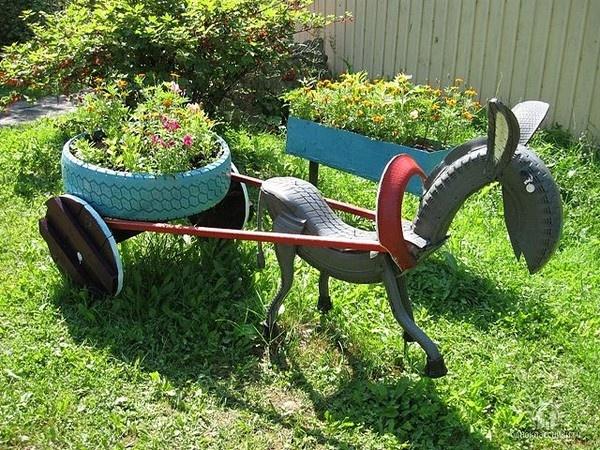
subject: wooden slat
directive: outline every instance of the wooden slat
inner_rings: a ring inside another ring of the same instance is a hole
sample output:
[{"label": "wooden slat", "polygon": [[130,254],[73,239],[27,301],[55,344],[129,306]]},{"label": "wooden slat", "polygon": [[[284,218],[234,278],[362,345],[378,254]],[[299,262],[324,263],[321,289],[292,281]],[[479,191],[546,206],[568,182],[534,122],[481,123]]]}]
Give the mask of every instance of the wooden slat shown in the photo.
[{"label": "wooden slat", "polygon": [[546,60],[548,41],[548,37],[551,32],[550,25],[552,14],[553,0],[543,0],[542,2],[538,1],[533,25],[534,31],[532,35],[531,50],[527,67],[526,92],[529,99],[550,100],[541,98],[541,91],[544,69],[545,65],[551,63]]},{"label": "wooden slat", "polygon": [[598,61],[600,61],[600,38],[598,18],[600,15],[600,2],[596,1],[591,1],[586,16],[581,55],[579,61],[579,71],[574,93],[573,112],[570,124],[570,127],[574,129],[583,129],[587,127],[590,119],[593,102],[598,102],[599,98],[591,95],[597,74]]},{"label": "wooden slat", "polygon": [[76,284],[83,285],[87,284],[86,281],[86,276],[79,263],[70,256],[68,251],[65,251],[62,247],[65,243],[53,227],[49,225],[47,220],[44,218],[39,220],[39,232],[47,244],[52,258],[59,268],[61,268]]},{"label": "wooden slat", "polygon": [[467,83],[474,86],[482,86],[483,69],[485,61],[486,51],[486,45],[488,29],[489,9],[490,0],[481,0],[476,2],[475,13],[475,24],[474,22],[472,49],[468,76],[464,77]]},{"label": "wooden slat", "polygon": [[353,69],[355,65],[353,60],[354,58],[355,38],[356,24],[356,0],[346,0],[346,11],[350,12],[353,17],[352,21],[346,24],[345,34],[344,37],[345,41],[344,48],[344,58],[346,62],[350,67],[350,69]]},{"label": "wooden slat", "polygon": [[418,56],[419,52],[422,22],[423,5],[421,0],[412,0],[410,10],[410,20],[408,28],[408,46],[405,64],[407,73],[412,74],[416,77],[416,73],[418,62]]},{"label": "wooden slat", "polygon": [[70,212],[62,203],[59,197],[54,197],[46,203],[48,209],[47,216],[47,220],[53,228],[60,229],[62,234],[77,251],[81,254],[87,265],[93,269],[93,274],[98,280],[103,289],[108,292],[112,292],[117,281],[117,274],[106,263],[95,243],[87,236],[85,232]]},{"label": "wooden slat", "polygon": [[[600,109],[597,104],[592,104],[591,113],[590,113],[588,125],[594,137],[600,136]],[[600,57],[599,57],[596,65],[594,86],[591,92],[592,92],[591,99],[596,99],[600,98]]]},{"label": "wooden slat", "polygon": [[421,18],[420,38],[417,59],[417,65],[415,73],[416,79],[423,82],[427,82],[429,78],[429,72],[431,57],[431,51],[433,35],[434,5],[435,5],[434,0],[423,0],[423,10]]},{"label": "wooden slat", "polygon": [[[577,7],[572,8],[570,12],[566,40],[564,47],[564,60],[561,68],[560,77],[560,88],[555,103],[556,113],[556,119],[567,127],[571,124],[578,73],[581,69],[582,64],[581,57],[584,32],[585,19],[589,3],[589,0],[580,0]],[[595,27],[598,34],[598,23],[596,22]]]},{"label": "wooden slat", "polygon": [[459,37],[460,25],[462,14],[462,0],[450,0],[447,10],[447,24],[445,33],[443,37],[444,44],[442,73],[440,75],[441,84],[446,84],[451,80],[456,79],[456,62],[459,45]]},{"label": "wooden slat", "polygon": [[551,33],[548,34],[548,39],[546,63],[544,69],[541,98],[549,101],[551,105],[548,118],[549,122],[554,122],[557,116],[556,101],[560,83],[560,73],[563,62],[564,45],[566,38],[568,19],[569,13],[571,8],[565,8],[562,0],[557,0],[553,3],[551,23],[550,27]]},{"label": "wooden slat", "polygon": [[526,88],[527,72],[529,69],[529,63],[530,55],[532,51],[531,47],[532,35],[534,30],[533,23],[533,18],[535,15],[535,2],[521,2],[520,11],[518,19],[518,29],[514,60],[511,79],[510,102],[515,103],[526,99],[525,88]]},{"label": "wooden slat", "polygon": [[374,51],[376,30],[378,25],[376,21],[378,12],[377,10],[378,0],[365,0],[369,12],[366,17],[365,28],[365,37],[363,53],[363,68],[369,72],[373,77],[377,77],[374,73]]},{"label": "wooden slat", "polygon": [[398,31],[399,16],[400,6],[400,0],[393,2],[389,2],[387,7],[386,28],[384,43],[384,57],[382,74],[391,79],[395,74],[397,48],[396,50]]},{"label": "wooden slat", "polygon": [[366,0],[356,0],[356,6],[355,10],[356,12],[354,20],[355,25],[354,38],[353,59],[352,63],[353,67],[353,71],[357,71],[364,70],[365,64],[364,65],[363,55],[365,43],[366,12]]},{"label": "wooden slat", "polygon": [[446,36],[448,19],[447,21],[448,9],[448,0],[440,0],[435,3],[435,10],[432,35],[431,52],[428,79],[431,84],[439,84],[439,82],[443,77],[443,69],[445,45],[447,41]]},{"label": "wooden slat", "polygon": [[469,69],[471,65],[471,53],[473,40],[475,37],[473,33],[475,24],[475,5],[472,1],[464,0],[462,4],[462,8],[458,45],[458,50],[456,60],[455,78],[468,78],[469,74]]},{"label": "wooden slat", "polygon": [[[482,76],[482,80],[479,89],[484,92],[497,92],[497,86],[498,68],[500,56],[500,49],[502,42],[502,33],[504,25],[504,2],[500,1],[492,1],[490,4],[487,36],[485,45],[486,47]],[[470,85],[474,83],[469,80]],[[507,19],[511,20],[509,16]]]},{"label": "wooden slat", "polygon": [[377,0],[376,4],[377,8],[375,34],[373,53],[373,66],[372,75],[377,78],[383,77],[384,73],[384,64],[386,44],[386,39],[388,35],[387,27],[388,21],[388,0]]},{"label": "wooden slat", "polygon": [[399,32],[396,41],[396,53],[395,72],[397,73],[401,72],[408,73],[407,60],[409,38],[410,34],[409,34],[411,11],[411,0],[400,0],[399,24],[398,28]]}]

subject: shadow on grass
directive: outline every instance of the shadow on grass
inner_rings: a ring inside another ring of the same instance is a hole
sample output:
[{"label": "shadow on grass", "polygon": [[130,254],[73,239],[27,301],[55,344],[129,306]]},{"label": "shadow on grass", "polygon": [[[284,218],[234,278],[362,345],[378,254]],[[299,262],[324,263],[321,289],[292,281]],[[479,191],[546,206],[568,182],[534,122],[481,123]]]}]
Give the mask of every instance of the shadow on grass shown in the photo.
[{"label": "shadow on grass", "polygon": [[[244,392],[249,386],[269,390],[261,363],[265,343],[258,332],[264,313],[264,305],[258,292],[268,292],[269,286],[253,286],[254,248],[227,242],[210,241],[186,243],[181,237],[150,235],[142,235],[121,246],[126,269],[125,288],[118,298],[93,297],[87,292],[66,283],[56,286],[53,299],[59,307],[75,341],[110,351],[113,356],[126,363],[137,366],[148,372],[157,372],[175,386],[183,388],[191,382],[197,383],[230,408],[255,414],[270,422],[311,437],[318,442],[340,448],[356,448],[352,436],[356,437],[356,430],[366,429],[388,440],[392,436],[421,448],[455,444],[467,448],[490,448],[485,440],[462,422],[456,411],[446,405],[436,392],[434,382],[425,378],[415,381],[407,377],[374,380],[361,360],[349,356],[352,377],[340,382],[333,394],[322,394],[311,385],[299,364],[292,359],[285,370],[293,388],[307,392],[317,416],[316,422],[305,422],[300,415],[290,416]],[[274,271],[273,283],[278,282],[278,272]]]},{"label": "shadow on grass", "polygon": [[254,366],[259,362],[252,355],[252,348],[261,342],[256,330],[262,317],[253,311],[262,311],[262,304],[252,285],[251,261],[254,257],[254,251],[243,252],[231,241],[211,241],[186,243],[182,237],[151,235],[141,235],[120,246],[125,269],[124,289],[118,297],[94,297],[85,290],[67,283],[57,288],[54,298],[69,326],[71,334],[77,341],[91,343],[100,348],[106,348],[123,361],[139,364],[145,371],[157,371],[175,383],[197,379],[199,373],[216,378],[227,377],[241,366]]},{"label": "shadow on grass", "polygon": [[368,375],[369,371],[358,357],[346,349],[344,355],[350,367],[350,377],[341,381],[333,393],[324,395],[314,388],[308,380],[299,364],[291,358],[288,362],[295,386],[307,393],[313,404],[320,419],[339,429],[359,427],[368,429],[383,436],[392,434],[401,441],[409,443],[416,448],[466,448],[489,449],[496,448],[479,433],[471,431],[468,425],[463,422],[456,411],[444,403],[436,392],[435,381],[424,377],[416,381],[405,376],[399,378],[374,380]]},{"label": "shadow on grass", "polygon": [[520,337],[527,339],[537,339],[550,332],[554,314],[545,303],[534,297],[510,290],[497,285],[491,280],[475,274],[462,267],[456,267],[439,259],[429,258],[408,274],[408,289],[414,304],[426,307],[428,312],[434,319],[443,317],[451,321],[466,322],[482,330],[487,330],[501,322],[510,323],[510,327],[518,332]]}]

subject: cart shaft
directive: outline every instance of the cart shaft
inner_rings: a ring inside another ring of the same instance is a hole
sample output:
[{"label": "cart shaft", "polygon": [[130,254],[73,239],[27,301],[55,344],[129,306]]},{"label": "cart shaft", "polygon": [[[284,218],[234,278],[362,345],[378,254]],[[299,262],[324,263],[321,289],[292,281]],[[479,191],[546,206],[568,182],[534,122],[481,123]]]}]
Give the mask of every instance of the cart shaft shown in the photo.
[{"label": "cart shaft", "polygon": [[146,231],[167,234],[188,235],[211,238],[246,240],[268,242],[289,245],[369,251],[388,253],[376,240],[356,240],[344,239],[320,236],[240,230],[220,228],[201,227],[178,225],[163,223],[156,223],[105,218],[105,222],[113,231],[136,231],[141,232]]}]

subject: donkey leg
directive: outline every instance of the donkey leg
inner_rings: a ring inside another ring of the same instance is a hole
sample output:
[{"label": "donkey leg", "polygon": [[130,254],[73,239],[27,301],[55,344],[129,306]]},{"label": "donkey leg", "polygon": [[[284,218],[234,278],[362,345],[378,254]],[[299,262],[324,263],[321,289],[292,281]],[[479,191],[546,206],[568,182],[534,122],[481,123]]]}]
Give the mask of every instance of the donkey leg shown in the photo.
[{"label": "donkey leg", "polygon": [[[408,292],[405,280],[401,272],[398,267],[394,264],[392,268],[395,276],[398,289],[402,303],[410,319],[414,322],[414,317],[413,313],[412,304]],[[405,342],[415,342],[414,338],[404,329],[403,336]]]},{"label": "donkey leg", "polygon": [[437,378],[445,375],[447,371],[443,358],[434,342],[416,325],[408,311],[402,298],[400,284],[395,275],[394,264],[388,256],[384,265],[383,278],[393,314],[398,322],[409,336],[421,346],[427,355],[427,362],[425,370],[425,374],[432,378]]},{"label": "donkey leg", "polygon": [[321,313],[325,314],[329,312],[332,308],[332,304],[331,299],[329,293],[329,275],[325,272],[320,272],[319,281],[319,296],[318,300],[317,307]]},{"label": "donkey leg", "polygon": [[276,329],[276,320],[283,301],[289,292],[293,282],[293,277],[294,271],[293,266],[296,253],[295,247],[290,245],[276,245],[275,250],[281,273],[281,283],[278,292],[270,304],[266,320],[264,324],[264,331],[265,337],[269,340],[275,338],[279,334]]}]

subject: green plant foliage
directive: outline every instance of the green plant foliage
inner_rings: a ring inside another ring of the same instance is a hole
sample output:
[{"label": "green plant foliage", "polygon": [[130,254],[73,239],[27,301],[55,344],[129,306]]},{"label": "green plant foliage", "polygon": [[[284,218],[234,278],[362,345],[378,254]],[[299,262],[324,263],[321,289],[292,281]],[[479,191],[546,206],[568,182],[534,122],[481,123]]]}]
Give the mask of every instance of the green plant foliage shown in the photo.
[{"label": "green plant foliage", "polygon": [[211,112],[237,84],[247,76],[259,74],[271,76],[287,73],[293,57],[294,43],[293,36],[297,29],[307,30],[317,28],[332,20],[308,11],[306,0],[135,0],[75,0],[60,14],[46,15],[44,23],[32,26],[33,38],[27,42],[7,48],[0,66],[0,85],[5,84],[12,89],[12,94],[4,97],[4,103],[13,101],[20,95],[37,95],[50,92],[73,92],[119,74],[127,74],[130,80],[140,72],[158,80],[178,79],[194,101],[202,103]]},{"label": "green plant foliage", "polygon": [[44,12],[51,13],[61,10],[68,1],[65,0],[0,0],[1,17],[0,24],[0,47],[6,46],[15,42],[23,42],[31,37],[31,33],[27,24],[38,22],[43,16],[38,13]]},{"label": "green plant foliage", "polygon": [[339,81],[324,80],[307,84],[284,95],[290,106],[290,113],[300,118],[319,122],[327,125],[352,131],[377,139],[413,146],[421,144],[423,138],[445,146],[461,144],[477,134],[477,117],[483,107],[476,101],[477,93],[473,88],[464,88],[462,79],[456,79],[454,84],[440,89],[425,85],[413,85],[410,75],[400,74],[390,81],[378,80],[370,81],[365,71],[353,74],[343,74]]},{"label": "green plant foliage", "polygon": [[73,144],[75,155],[86,162],[112,169],[133,172],[164,173],[172,173],[185,171],[205,165],[218,156],[220,147],[212,130],[214,122],[208,118],[198,103],[190,103],[177,83],[173,82],[131,91],[127,89],[127,82],[122,80],[116,84],[107,86],[85,96],[82,104],[73,118],[79,129],[92,139],[77,139]]}]

